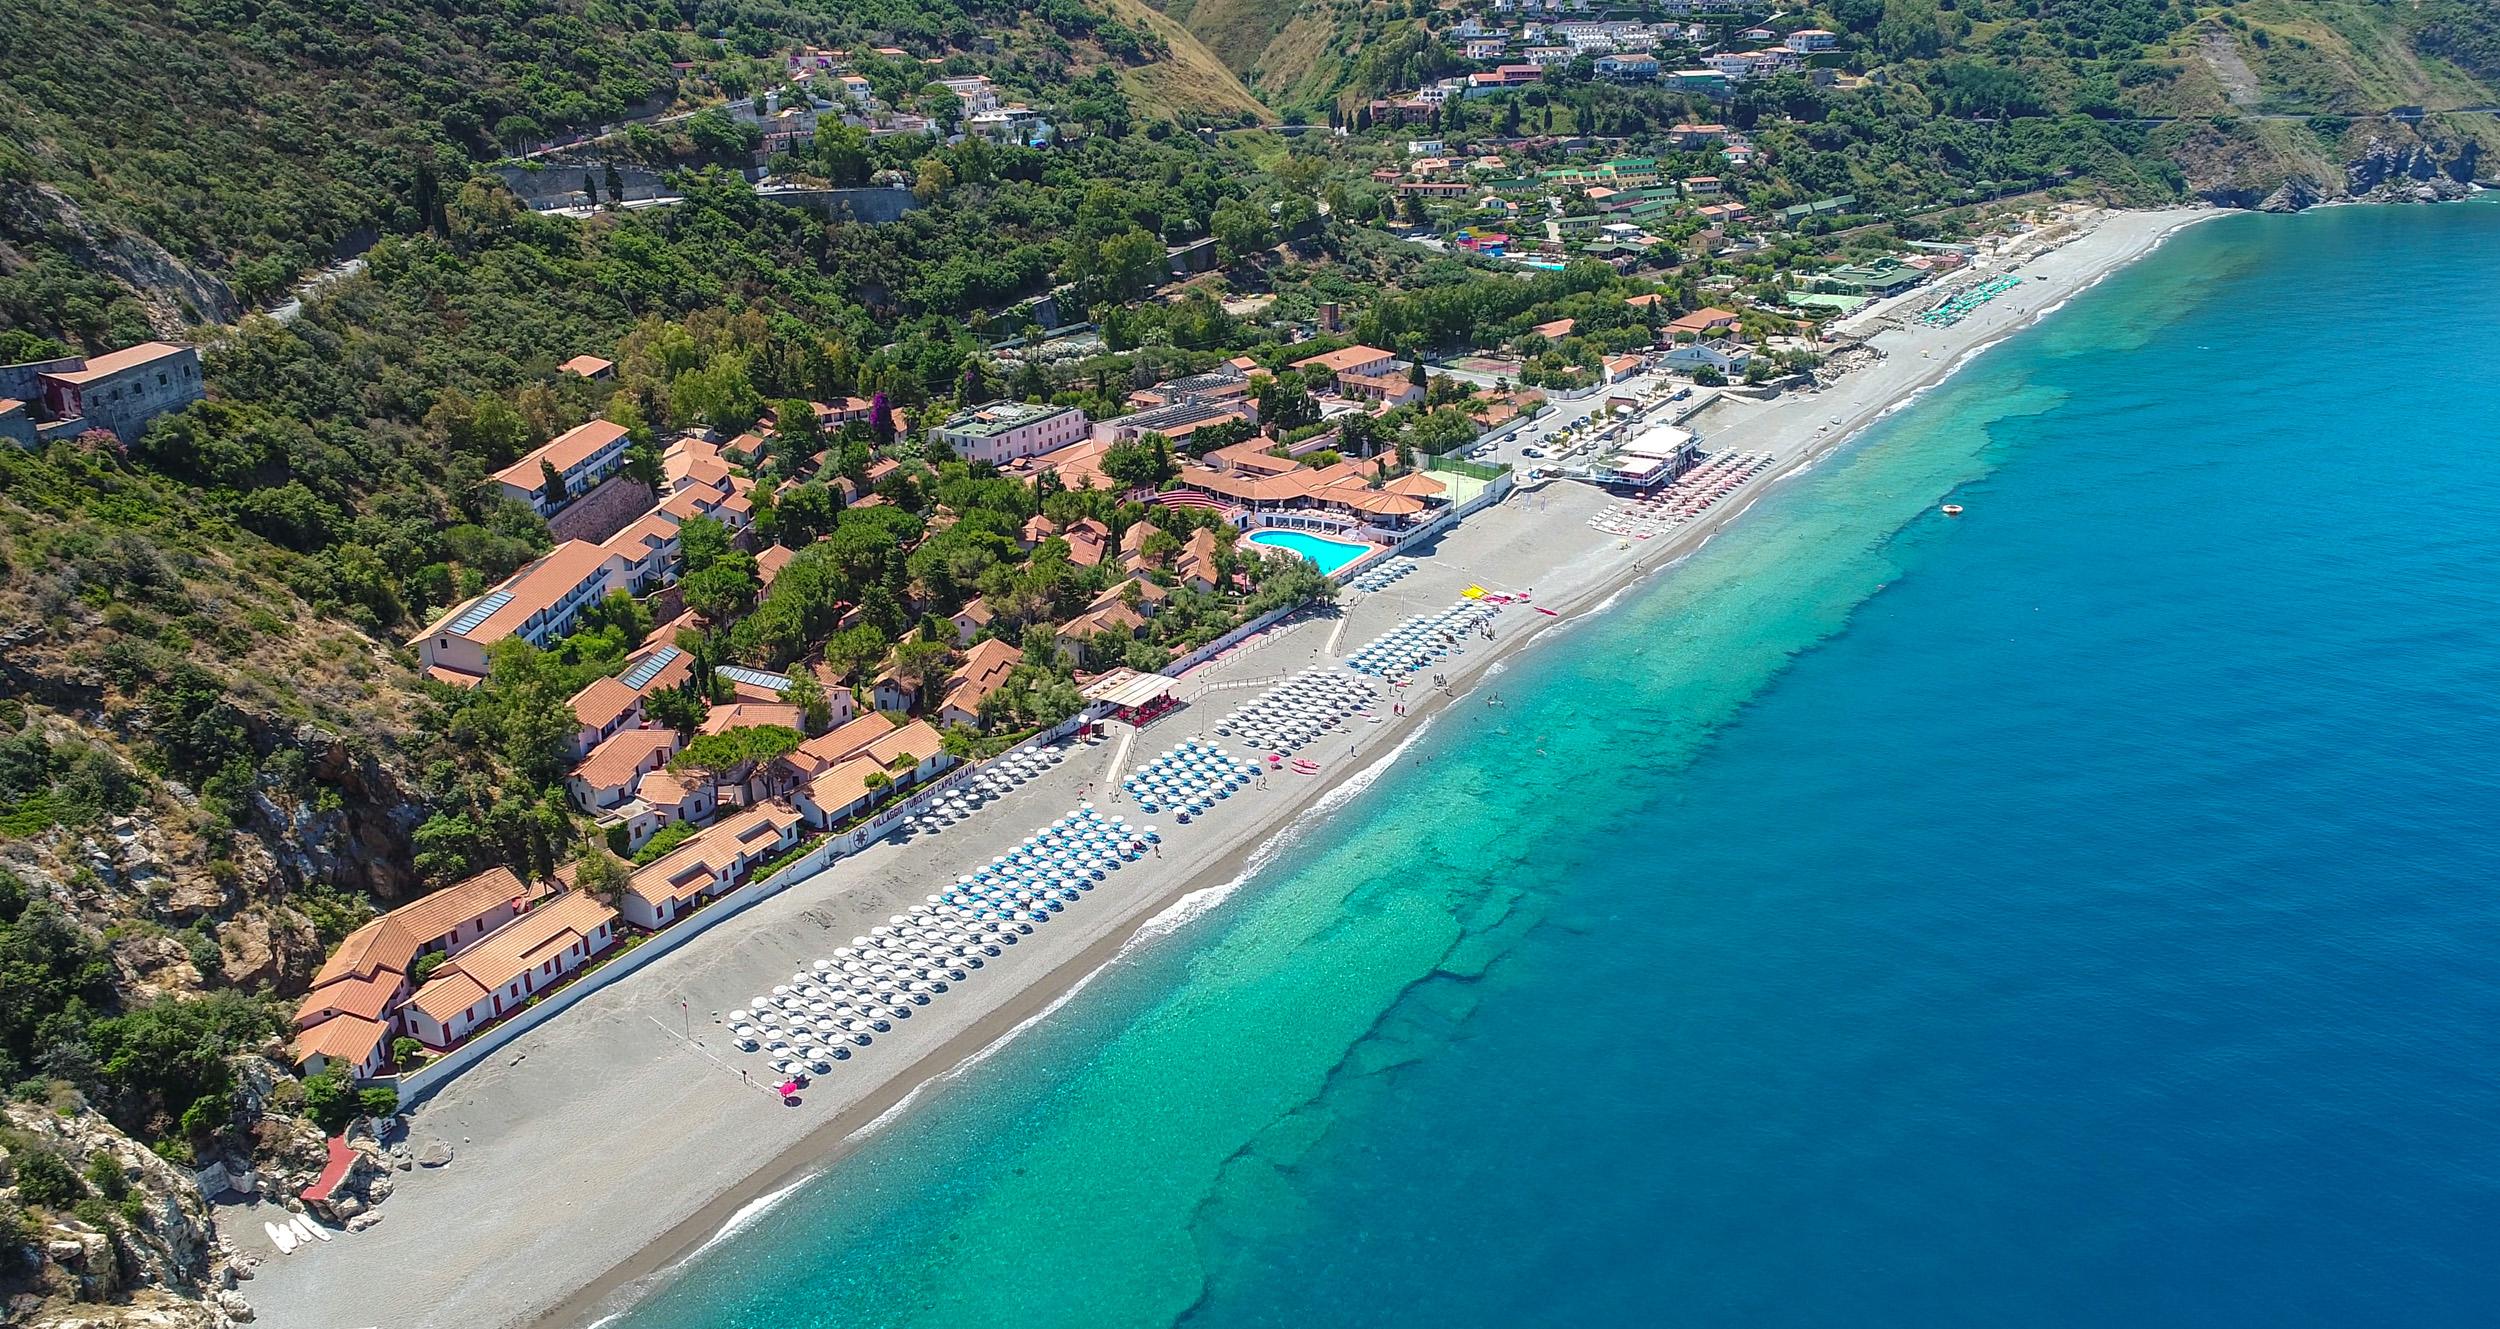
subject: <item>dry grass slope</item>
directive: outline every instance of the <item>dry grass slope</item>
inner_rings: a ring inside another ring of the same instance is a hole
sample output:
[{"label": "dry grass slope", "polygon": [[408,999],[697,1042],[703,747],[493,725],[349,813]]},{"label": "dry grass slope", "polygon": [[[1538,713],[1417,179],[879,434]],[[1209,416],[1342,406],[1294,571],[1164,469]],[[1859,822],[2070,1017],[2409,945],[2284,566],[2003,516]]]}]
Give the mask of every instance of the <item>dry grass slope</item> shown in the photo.
[{"label": "dry grass slope", "polygon": [[1170,58],[1125,70],[1124,77],[1131,94],[1151,113],[1191,112],[1219,118],[1248,113],[1261,122],[1273,121],[1273,115],[1226,64],[1184,25],[1140,0],[1101,0],[1101,8],[1125,23],[1156,33],[1169,46]]}]

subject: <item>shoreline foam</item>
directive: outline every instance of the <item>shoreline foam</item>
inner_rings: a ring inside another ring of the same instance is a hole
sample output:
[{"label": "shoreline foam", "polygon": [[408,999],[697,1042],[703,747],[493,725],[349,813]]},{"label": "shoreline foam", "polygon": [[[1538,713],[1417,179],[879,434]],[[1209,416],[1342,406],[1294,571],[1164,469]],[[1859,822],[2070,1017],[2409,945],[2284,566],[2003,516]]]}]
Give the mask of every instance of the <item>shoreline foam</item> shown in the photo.
[{"label": "shoreline foam", "polygon": [[[1365,753],[1358,734],[1352,759],[1333,762],[1317,783],[1277,800],[1248,825],[1208,831],[1169,884],[1114,903],[1083,926],[1092,933],[1080,948],[1031,973],[1015,972],[996,1005],[969,1017],[825,1118],[787,1137],[759,1167],[734,1164],[713,1193],[617,1258],[585,1240],[554,1242],[528,1263],[539,1285],[486,1306],[448,1304],[456,1291],[475,1296],[480,1270],[442,1272],[442,1292],[386,1315],[353,1295],[364,1282],[337,1255],[381,1268],[389,1253],[364,1234],[319,1261],[264,1265],[254,1298],[274,1322],[576,1326],[613,1320],[697,1252],[735,1236],[918,1101],[924,1090],[955,1078],[1070,1001],[1120,957],[1215,912],[1316,822],[1349,802],[1431,729],[1433,719],[1516,653],[1566,625],[1611,608],[1650,577],[1677,565],[1775,486],[1859,439],[1870,426],[1915,402],[1985,350],[2040,321],[2208,212],[2112,213],[2059,249],[2024,261],[2028,269],[2074,252],[2084,267],[2064,278],[2050,304],[2012,319],[1980,319],[1958,347],[1955,328],[1879,334],[1888,355],[1822,391],[1779,399],[1709,433],[1713,448],[1747,446],[1726,440],[1763,432],[1787,450],[1772,470],[1702,522],[1628,551],[1611,536],[1595,540],[1569,513],[1543,514],[1574,529],[1543,531],[1553,564],[1535,573],[1539,602],[1563,616],[1532,615],[1510,626],[1492,647],[1451,664],[1452,683],[1414,699],[1385,752]],[[528,1092],[482,1075],[417,1120],[419,1134],[469,1128],[473,1116],[514,1133],[530,1129]],[[425,1183],[484,1191],[473,1204],[522,1203],[535,1179],[472,1170],[429,1175]],[[594,1223],[635,1200],[620,1178],[605,1191],[606,1210],[541,1215],[533,1232],[595,1237]],[[899,847],[877,860],[892,872],[896,853],[920,858],[901,875],[923,877],[958,851],[951,839],[934,846]],[[706,1178],[700,1136],[673,1140],[676,1171]],[[655,966],[644,995],[672,995],[700,977]],[[1440,549],[1471,544],[1470,528],[1503,512],[1498,507],[1439,540]],[[876,892],[893,884],[873,878],[850,886],[879,914]],[[1920,345],[1955,346],[1950,358],[1920,365]],[[724,936],[711,960],[738,958],[738,937]],[[404,1265],[392,1265],[409,1296],[425,1298]],[[1846,414],[1840,427],[1814,435],[1815,417]],[[825,911],[840,900],[790,902],[790,910]],[[549,1026],[550,1040],[595,1033]],[[713,1156],[734,1152],[729,1141],[712,1141]],[[587,1027],[593,1002],[569,1018]],[[684,949],[692,965],[708,936]],[[1840,411],[1834,399],[1859,397],[1875,394]],[[1477,557],[1496,558],[1506,551],[1478,548]]]}]

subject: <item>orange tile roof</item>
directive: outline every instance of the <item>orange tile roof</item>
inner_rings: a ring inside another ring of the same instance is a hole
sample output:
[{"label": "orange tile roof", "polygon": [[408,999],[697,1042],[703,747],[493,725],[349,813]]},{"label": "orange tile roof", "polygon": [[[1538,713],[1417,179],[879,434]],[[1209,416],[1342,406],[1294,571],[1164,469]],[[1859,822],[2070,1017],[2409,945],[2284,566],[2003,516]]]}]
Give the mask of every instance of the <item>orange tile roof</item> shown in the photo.
[{"label": "orange tile roof", "polygon": [[669,515],[656,510],[646,513],[601,543],[602,548],[638,563],[657,551],[664,549],[678,538],[679,523]]},{"label": "orange tile roof", "polygon": [[925,720],[914,720],[869,745],[862,754],[890,768],[907,756],[914,766],[943,751],[943,741],[938,731]]},{"label": "orange tile roof", "polygon": [[1741,316],[1734,312],[1715,307],[1708,307],[1678,317],[1669,324],[1670,329],[1682,331],[1704,330],[1720,324],[1731,324],[1740,321]]},{"label": "orange tile roof", "polygon": [[298,1036],[293,1046],[294,1059],[300,1064],[316,1055],[358,1066],[363,1065],[375,1052],[387,1034],[388,1026],[380,1021],[352,1015],[339,1015],[314,1026]]},{"label": "orange tile roof", "polygon": [[558,367],[561,372],[570,373],[584,377],[591,377],[614,368],[612,361],[583,353],[571,358]]},{"label": "orange tile roof", "polygon": [[498,866],[477,874],[393,910],[391,916],[424,945],[443,939],[460,925],[484,915],[498,906],[531,899],[547,893],[543,885],[534,888],[524,884],[510,868]]},{"label": "orange tile roof", "polygon": [[1364,345],[1357,345],[1295,361],[1292,368],[1301,369],[1316,365],[1323,366],[1332,373],[1342,373],[1387,358],[1393,358],[1392,352]]},{"label": "orange tile roof", "polygon": [[632,711],[640,704],[641,696],[614,677],[603,676],[594,680],[573,696],[571,706],[577,721],[587,728],[603,729]]},{"label": "orange tile roof", "polygon": [[657,756],[664,758],[674,753],[678,745],[675,732],[665,727],[653,728],[631,728],[620,731],[595,747],[573,773],[592,789],[620,788],[626,785]]},{"label": "orange tile roof", "polygon": [[1421,392],[1406,375],[1398,374],[1362,374],[1349,372],[1339,375],[1339,382],[1368,388],[1387,396],[1398,396],[1410,391]]},{"label": "orange tile roof", "polygon": [[487,990],[468,975],[455,968],[433,977],[411,997],[407,1005],[424,1013],[437,1024],[443,1024],[487,998]]},{"label": "orange tile roof", "polygon": [[158,341],[149,341],[86,360],[81,369],[43,373],[41,377],[73,385],[83,385],[184,352],[188,348]]},{"label": "orange tile roof", "polygon": [[323,1011],[335,1011],[377,1021],[385,1016],[403,981],[402,973],[383,969],[368,976],[350,976],[317,987],[300,1002],[294,1017],[298,1023]]},{"label": "orange tile roof", "polygon": [[673,809],[680,807],[689,795],[701,787],[701,780],[675,775],[663,767],[644,774],[636,788],[636,797],[655,808],[663,807]]},{"label": "orange tile roof", "polygon": [[[646,697],[655,692],[680,685],[692,676],[693,656],[679,649],[640,689],[640,694]],[[677,624],[665,625],[652,634],[660,640],[628,657],[627,673],[635,666],[644,663],[661,649],[677,649],[666,640]]]},{"label": "orange tile roof", "polygon": [[782,703],[738,702],[727,705],[713,707],[707,714],[698,732],[705,734],[718,734],[733,728],[776,725],[796,729],[803,728],[804,716],[799,707]]},{"label": "orange tile roof", "polygon": [[668,899],[687,899],[707,889],[742,855],[751,861],[762,857],[785,830],[804,821],[805,817],[788,801],[774,800],[752,807],[698,832],[665,855],[633,871],[631,886],[633,893],[655,904]]},{"label": "orange tile roof", "polygon": [[[461,636],[481,644],[491,644],[513,635],[530,617],[559,602],[567,594],[593,576],[612,554],[608,549],[582,541],[568,540],[506,579],[493,590],[509,593],[509,599]],[[427,629],[426,637],[448,632],[449,625],[477,601],[472,600],[454,607]]]},{"label": "orange tile roof", "polygon": [[1137,611],[1123,602],[1115,602],[1091,609],[1061,625],[1058,635],[1082,639],[1110,631],[1132,634],[1146,622]]},{"label": "orange tile roof", "polygon": [[806,782],[809,798],[829,814],[851,805],[871,793],[866,777],[873,774],[889,774],[876,760],[861,755],[829,766]]},{"label": "orange tile roof", "polygon": [[585,941],[601,923],[612,923],[617,916],[613,909],[580,892],[568,892],[500,926],[447,963],[446,968],[456,967],[487,991],[500,988],[544,962],[554,952],[575,941]]},{"label": "orange tile roof", "polygon": [[948,684],[943,705],[971,713],[977,713],[980,702],[1003,685],[1016,666],[1022,662],[1022,652],[1002,639],[992,638],[977,643],[966,652],[965,658]]},{"label": "orange tile roof", "polygon": [[1078,567],[1094,567],[1102,561],[1109,539],[1109,529],[1100,522],[1088,518],[1072,523],[1062,534],[1071,547],[1071,562]]},{"label": "orange tile roof", "polygon": [[1327,495],[1328,500],[1369,514],[1398,516],[1409,515],[1422,511],[1425,505],[1418,499],[1403,495],[1365,489],[1333,490]]},{"label": "orange tile roof", "polygon": [[625,437],[628,431],[622,426],[603,420],[593,420],[565,432],[495,473],[497,479],[524,489],[535,489],[543,483],[542,466],[551,466],[561,475]]},{"label": "orange tile roof", "polygon": [[793,764],[804,770],[822,770],[865,751],[875,743],[900,727],[881,712],[871,711],[802,744],[797,753]]},{"label": "orange tile roof", "polygon": [[396,919],[386,914],[351,932],[324,963],[313,980],[317,987],[348,977],[366,977],[383,970],[405,975],[419,949],[427,939],[413,936]]},{"label": "orange tile roof", "polygon": [[769,587],[773,580],[796,556],[796,552],[777,542],[755,555],[755,565],[759,583],[763,586]]}]

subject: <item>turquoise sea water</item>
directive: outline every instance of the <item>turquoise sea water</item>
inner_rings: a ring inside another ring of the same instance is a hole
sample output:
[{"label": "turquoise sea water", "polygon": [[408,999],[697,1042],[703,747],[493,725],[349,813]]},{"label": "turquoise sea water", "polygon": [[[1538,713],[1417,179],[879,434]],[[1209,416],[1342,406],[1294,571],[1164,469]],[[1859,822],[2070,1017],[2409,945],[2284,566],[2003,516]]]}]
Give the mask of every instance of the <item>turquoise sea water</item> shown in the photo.
[{"label": "turquoise sea water", "polygon": [[1289,551],[1313,562],[1323,575],[1332,574],[1370,551],[1369,547],[1361,544],[1329,539],[1298,531],[1276,529],[1253,532],[1248,538],[1251,542]]},{"label": "turquoise sea water", "polygon": [[2500,373],[2500,207],[2469,205],[2216,220],[2084,296],[1762,505],[1678,573],[1517,662],[1497,681],[1505,706],[1457,708],[1374,786],[1215,908],[1133,954],[1050,1018],[685,1271],[623,1322],[632,1329],[761,1329],[765,1326],[2487,1325],[2500,1298]]}]

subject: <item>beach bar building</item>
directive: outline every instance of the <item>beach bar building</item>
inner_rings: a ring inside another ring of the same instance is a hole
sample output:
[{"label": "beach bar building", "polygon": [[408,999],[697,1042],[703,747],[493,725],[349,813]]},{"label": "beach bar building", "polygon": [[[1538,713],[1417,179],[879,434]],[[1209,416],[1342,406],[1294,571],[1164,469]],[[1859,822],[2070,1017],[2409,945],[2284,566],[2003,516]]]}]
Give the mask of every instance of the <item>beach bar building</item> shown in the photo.
[{"label": "beach bar building", "polygon": [[1596,477],[1605,485],[1622,488],[1647,489],[1666,482],[1685,472],[1697,458],[1698,440],[1690,431],[1661,423],[1622,445],[1601,464]]}]

